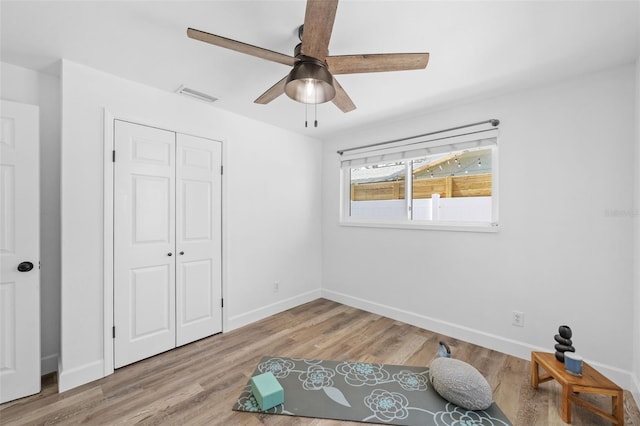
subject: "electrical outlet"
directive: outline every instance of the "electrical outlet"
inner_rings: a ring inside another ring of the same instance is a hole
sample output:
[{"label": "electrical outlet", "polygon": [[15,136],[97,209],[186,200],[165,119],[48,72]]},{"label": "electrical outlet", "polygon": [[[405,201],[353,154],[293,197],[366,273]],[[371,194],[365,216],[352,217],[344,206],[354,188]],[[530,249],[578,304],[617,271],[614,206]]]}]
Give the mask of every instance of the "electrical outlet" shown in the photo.
[{"label": "electrical outlet", "polygon": [[512,314],[512,324],[513,326],[524,327],[524,312],[518,311],[513,311]]},{"label": "electrical outlet", "polygon": [[275,281],[273,284],[273,291],[274,293],[278,293],[279,291],[279,287],[280,283],[279,281]]}]

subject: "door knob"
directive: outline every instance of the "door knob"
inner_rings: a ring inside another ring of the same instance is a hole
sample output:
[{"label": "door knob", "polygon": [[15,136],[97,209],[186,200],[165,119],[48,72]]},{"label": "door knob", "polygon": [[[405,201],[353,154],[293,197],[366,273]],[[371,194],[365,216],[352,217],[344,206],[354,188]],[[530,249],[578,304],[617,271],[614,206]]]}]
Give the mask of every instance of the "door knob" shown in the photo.
[{"label": "door knob", "polygon": [[27,272],[33,269],[34,266],[33,263],[26,261],[24,262],[22,262],[18,265],[17,270],[20,272]]},{"label": "door knob", "polygon": [[183,255],[184,255],[184,251],[182,251],[178,254]]},{"label": "door knob", "polygon": [[166,255],[168,256],[172,256],[173,254],[174,253],[170,252]]}]

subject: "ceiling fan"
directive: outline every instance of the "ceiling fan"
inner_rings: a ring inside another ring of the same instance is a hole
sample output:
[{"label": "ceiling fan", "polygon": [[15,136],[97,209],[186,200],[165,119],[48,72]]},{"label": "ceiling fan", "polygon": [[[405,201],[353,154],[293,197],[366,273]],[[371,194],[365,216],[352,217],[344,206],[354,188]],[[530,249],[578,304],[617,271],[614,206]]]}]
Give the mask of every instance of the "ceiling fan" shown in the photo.
[{"label": "ceiling fan", "polygon": [[298,33],[301,43],[295,47],[294,56],[284,54],[191,28],[187,30],[188,37],[211,44],[293,67],[290,73],[257,98],[254,102],[260,104],[267,104],[284,93],[296,101],[308,104],[316,104],[331,101],[343,112],[355,110],[356,106],[332,75],[360,73],[423,69],[428,65],[429,53],[360,54],[354,55],[328,56],[328,48],[339,0],[307,0],[304,23],[299,29]]}]

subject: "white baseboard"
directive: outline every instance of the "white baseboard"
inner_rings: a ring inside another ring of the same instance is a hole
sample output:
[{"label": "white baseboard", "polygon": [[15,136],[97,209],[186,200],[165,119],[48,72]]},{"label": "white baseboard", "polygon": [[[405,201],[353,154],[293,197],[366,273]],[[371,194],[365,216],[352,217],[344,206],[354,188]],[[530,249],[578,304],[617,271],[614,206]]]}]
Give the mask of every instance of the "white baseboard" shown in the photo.
[{"label": "white baseboard", "polygon": [[250,311],[235,316],[229,317],[224,331],[227,332],[251,323],[268,317],[292,308],[317,299],[321,297],[321,290],[319,289],[305,293]]},{"label": "white baseboard", "polygon": [[58,371],[58,354],[53,354],[41,358],[41,375],[45,375],[53,372]]},{"label": "white baseboard", "polygon": [[[500,352],[529,361],[532,351],[549,351],[549,348],[539,347],[475,329],[415,313],[326,289],[322,289],[322,297],[349,306],[380,315],[412,325]],[[589,361],[589,363],[611,380],[623,388],[629,390],[636,389],[635,395],[637,395],[638,385],[637,378],[632,378],[631,372],[614,367]],[[438,348],[433,348],[435,353]],[[640,399],[636,396],[636,400]]]},{"label": "white baseboard", "polygon": [[[228,323],[224,331],[229,331],[300,305],[314,300],[320,298],[320,289],[312,291],[295,296],[264,307],[229,318]],[[104,364],[104,360],[98,360],[90,363],[70,369],[62,369],[58,360],[58,376],[59,392],[63,392],[101,378],[105,376]]]},{"label": "white baseboard", "polygon": [[62,369],[59,363],[58,372],[58,387],[60,393],[101,378],[104,376],[104,368],[102,359],[70,369]]}]

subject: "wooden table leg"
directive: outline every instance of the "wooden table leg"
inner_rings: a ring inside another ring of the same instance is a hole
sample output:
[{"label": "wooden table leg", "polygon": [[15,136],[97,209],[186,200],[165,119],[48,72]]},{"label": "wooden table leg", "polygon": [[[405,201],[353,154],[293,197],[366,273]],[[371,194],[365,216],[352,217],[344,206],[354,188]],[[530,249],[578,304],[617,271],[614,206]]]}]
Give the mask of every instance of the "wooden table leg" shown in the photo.
[{"label": "wooden table leg", "polygon": [[617,425],[622,426],[624,425],[624,413],[623,394],[624,393],[620,392],[616,395],[612,395],[612,416],[616,418],[617,422]]},{"label": "wooden table leg", "polygon": [[538,363],[534,356],[532,356],[531,363],[531,384],[533,388],[537,388],[539,384],[539,376]]},{"label": "wooden table leg", "polygon": [[571,422],[572,412],[571,401],[569,397],[572,392],[570,386],[564,385],[562,387],[561,414],[561,417],[564,422],[570,424]]}]

